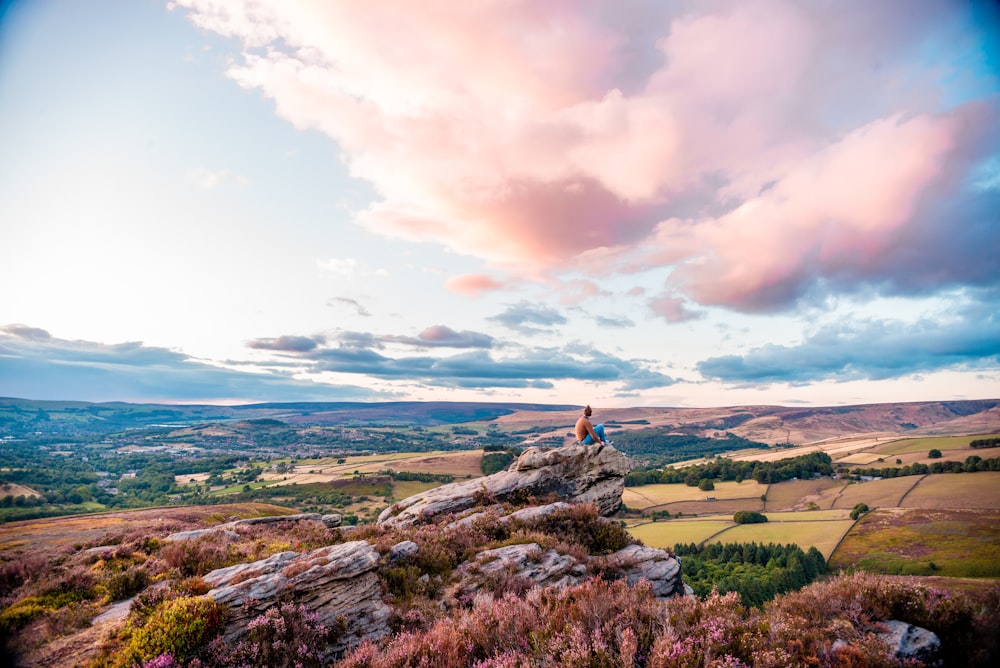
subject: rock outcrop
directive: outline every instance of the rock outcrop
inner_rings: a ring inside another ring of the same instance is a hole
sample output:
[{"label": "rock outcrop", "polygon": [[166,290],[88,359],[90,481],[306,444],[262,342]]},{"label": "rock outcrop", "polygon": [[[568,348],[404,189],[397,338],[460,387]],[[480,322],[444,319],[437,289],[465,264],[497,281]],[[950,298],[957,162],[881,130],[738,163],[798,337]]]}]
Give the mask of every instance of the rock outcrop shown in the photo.
[{"label": "rock outcrop", "polygon": [[468,596],[474,594],[488,578],[506,576],[523,578],[534,585],[560,588],[577,584],[587,575],[587,567],[569,555],[561,554],[552,549],[543,550],[537,543],[525,543],[506,546],[480,552],[473,560],[464,563],[456,570],[461,577],[458,587],[459,593]]},{"label": "rock outcrop", "polygon": [[204,576],[204,581],[213,588],[206,595],[230,607],[232,612],[225,631],[226,638],[232,640],[242,635],[248,622],[272,606],[288,600],[302,604],[318,615],[320,622],[327,626],[344,625],[344,633],[330,651],[339,653],[367,638],[377,639],[388,632],[389,607],[381,600],[379,581],[376,572],[379,556],[373,546],[363,540],[320,548],[306,553],[282,552],[263,560],[216,570]]},{"label": "rock outcrop", "polygon": [[[479,552],[474,559],[460,565],[457,571],[460,577],[456,592],[468,596],[475,594],[488,579],[499,577],[516,577],[525,579],[534,585],[560,588],[578,584],[594,574],[594,558],[583,561],[552,549],[542,549],[536,542],[506,546]],[[656,596],[662,598],[693,594],[692,590],[681,580],[681,562],[667,551],[638,545],[630,545],[601,559],[601,569],[605,571],[618,571],[631,587],[643,580],[649,581]]]},{"label": "rock outcrop", "polygon": [[882,623],[888,630],[878,635],[888,643],[893,656],[900,659],[915,659],[927,665],[934,665],[940,651],[940,640],[936,634],[926,629],[904,622],[896,620],[890,620]]},{"label": "rock outcrop", "polygon": [[448,484],[408,498],[383,511],[378,520],[379,524],[388,527],[405,527],[427,522],[446,514],[460,512],[481,504],[508,499],[520,494],[545,495],[554,493],[562,500],[594,503],[604,516],[613,513],[620,507],[625,475],[629,472],[629,459],[611,445],[593,444],[589,445],[573,445],[552,449],[537,447],[527,449],[508,469],[483,478]]},{"label": "rock outcrop", "polygon": [[649,581],[656,597],[667,598],[676,596],[693,595],[693,590],[682,582],[680,560],[665,550],[634,544],[626,547],[606,557],[607,565],[621,571],[629,585],[634,585],[643,580]]}]

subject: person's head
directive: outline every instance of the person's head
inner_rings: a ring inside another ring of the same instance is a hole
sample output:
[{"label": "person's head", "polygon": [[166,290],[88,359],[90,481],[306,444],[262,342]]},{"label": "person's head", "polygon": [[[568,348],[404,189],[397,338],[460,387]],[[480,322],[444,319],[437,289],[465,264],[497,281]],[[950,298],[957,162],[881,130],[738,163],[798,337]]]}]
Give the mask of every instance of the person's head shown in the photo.
[{"label": "person's head", "polygon": [[584,415],[589,418],[592,414],[592,408],[588,405],[587,405],[584,410]]}]

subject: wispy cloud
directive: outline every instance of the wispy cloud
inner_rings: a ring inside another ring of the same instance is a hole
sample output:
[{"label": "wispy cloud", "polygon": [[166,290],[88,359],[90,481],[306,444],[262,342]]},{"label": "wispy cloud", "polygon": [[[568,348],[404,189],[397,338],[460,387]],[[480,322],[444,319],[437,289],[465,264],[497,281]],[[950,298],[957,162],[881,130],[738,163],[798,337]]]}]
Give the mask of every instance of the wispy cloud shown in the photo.
[{"label": "wispy cloud", "polygon": [[294,378],[290,374],[256,369],[252,372],[231,369],[209,364],[182,353],[164,348],[147,346],[139,342],[109,344],[56,338],[39,329],[15,325],[0,328],[0,396],[58,400],[63,399],[154,401],[223,402],[301,400],[371,400],[386,396],[361,386],[327,384]]},{"label": "wispy cloud", "polygon": [[1000,362],[1000,318],[994,313],[982,318],[947,320],[925,319],[915,323],[869,320],[822,328],[798,345],[768,345],[759,347],[741,355],[725,355],[704,360],[696,366],[704,377],[731,383],[769,383],[778,382],[801,383],[822,380],[888,379],[945,369],[996,367]]},{"label": "wispy cloud", "polygon": [[286,336],[288,335],[274,338],[259,338],[247,342],[247,347],[252,349],[276,351],[281,352],[307,352],[314,349],[320,344],[324,342],[325,338],[321,336]]},{"label": "wispy cloud", "polygon": [[663,387],[676,383],[674,379],[646,368],[636,363],[602,354],[571,355],[557,349],[532,350],[515,357],[495,358],[485,351],[474,351],[446,357],[422,356],[390,357],[371,350],[341,349],[323,349],[309,355],[319,370],[366,375],[384,379],[408,379],[439,387],[484,388],[498,387],[551,388],[554,381],[570,379],[608,383],[619,382],[627,388]]},{"label": "wispy cloud", "polygon": [[458,332],[444,325],[436,325],[425,329],[415,337],[396,335],[386,335],[379,338],[383,341],[420,347],[480,348],[487,349],[493,347],[493,337],[482,333],[469,331]]},{"label": "wispy cloud", "polygon": [[445,287],[450,291],[470,297],[476,297],[483,293],[498,290],[504,287],[505,284],[485,274],[460,274],[448,278],[445,283]]},{"label": "wispy cloud", "polygon": [[529,335],[541,334],[549,331],[552,326],[565,324],[568,320],[556,310],[547,306],[522,301],[516,304],[510,305],[504,312],[488,318],[522,334]]},{"label": "wispy cloud", "polygon": [[236,173],[229,169],[213,170],[204,167],[200,167],[189,172],[189,177],[201,190],[214,190],[221,187],[229,185],[239,187],[245,187],[249,185],[249,179],[242,174]]},{"label": "wispy cloud", "polygon": [[358,301],[354,299],[345,297],[335,297],[328,300],[327,305],[330,306],[336,306],[341,305],[350,307],[358,316],[371,316],[371,313]]}]

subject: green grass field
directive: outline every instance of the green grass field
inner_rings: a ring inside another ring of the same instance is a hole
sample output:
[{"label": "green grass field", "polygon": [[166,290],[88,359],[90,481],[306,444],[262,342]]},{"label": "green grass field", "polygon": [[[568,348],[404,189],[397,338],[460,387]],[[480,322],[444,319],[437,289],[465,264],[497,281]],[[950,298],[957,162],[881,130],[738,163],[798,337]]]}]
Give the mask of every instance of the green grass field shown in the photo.
[{"label": "green grass field", "polygon": [[690,519],[684,518],[642,524],[629,528],[629,532],[650,547],[670,547],[677,543],[723,542],[794,543],[805,549],[814,546],[828,558],[844,534],[854,523],[848,516],[848,511],[838,510],[765,513],[770,521],[762,524],[736,525],[730,515],[715,515]]},{"label": "green grass field", "polygon": [[[779,513],[770,514],[765,513],[769,519],[768,523],[736,525],[713,538],[713,541],[746,543],[755,541],[759,543],[793,543],[806,550],[810,547],[815,547],[828,559],[835,547],[854,522],[849,519],[830,519],[807,521],[777,521],[771,518],[783,514]],[[831,511],[813,511],[820,513]]]},{"label": "green grass field", "polygon": [[437,487],[442,483],[431,482],[409,481],[394,481],[392,486],[393,488],[393,498],[400,500]]},{"label": "green grass field", "polygon": [[839,569],[855,568],[878,573],[913,575],[938,575],[954,577],[1000,577],[1000,509],[946,510],[898,508],[878,510],[864,516],[846,536],[830,558],[831,567]]},{"label": "green grass field", "polygon": [[968,448],[971,440],[1000,437],[998,434],[986,434],[984,435],[929,437],[915,438],[892,442],[874,449],[873,452],[878,452],[884,457],[900,454],[927,452],[931,449],[938,449],[943,453],[948,450],[958,450]]},{"label": "green grass field", "polygon": [[647,546],[659,548],[669,548],[678,543],[701,543],[713,535],[734,525],[730,517],[723,519],[675,519],[648,523],[629,528],[629,533],[643,542]]}]

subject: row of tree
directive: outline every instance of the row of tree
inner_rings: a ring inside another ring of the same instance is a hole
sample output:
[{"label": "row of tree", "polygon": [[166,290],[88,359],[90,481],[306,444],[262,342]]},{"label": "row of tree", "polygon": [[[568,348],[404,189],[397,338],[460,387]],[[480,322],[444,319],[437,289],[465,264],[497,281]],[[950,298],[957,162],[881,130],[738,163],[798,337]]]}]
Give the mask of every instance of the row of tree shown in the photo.
[{"label": "row of tree", "polygon": [[671,467],[642,471],[633,471],[626,476],[625,486],[637,486],[660,483],[673,484],[684,483],[691,486],[698,486],[701,480],[731,480],[739,482],[750,478],[764,485],[797,478],[802,479],[814,477],[818,475],[833,475],[834,470],[831,457],[827,453],[817,452],[771,462],[747,461],[734,461],[727,458],[717,458],[708,462],[679,469]]},{"label": "row of tree", "polygon": [[929,465],[921,463],[910,464],[901,467],[865,468],[857,468],[849,470],[852,476],[863,476],[887,478],[902,477],[906,476],[945,473],[968,473],[980,471],[1000,471],[1000,458],[984,459],[975,455],[971,455],[962,462],[948,460],[940,462],[934,462]]}]

